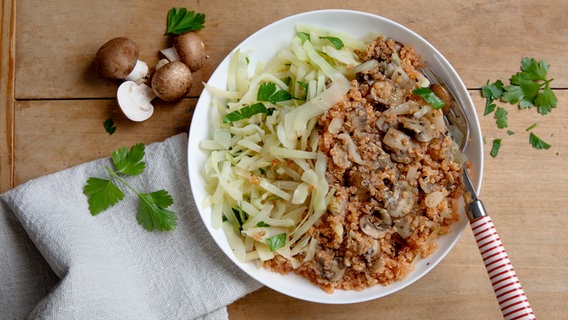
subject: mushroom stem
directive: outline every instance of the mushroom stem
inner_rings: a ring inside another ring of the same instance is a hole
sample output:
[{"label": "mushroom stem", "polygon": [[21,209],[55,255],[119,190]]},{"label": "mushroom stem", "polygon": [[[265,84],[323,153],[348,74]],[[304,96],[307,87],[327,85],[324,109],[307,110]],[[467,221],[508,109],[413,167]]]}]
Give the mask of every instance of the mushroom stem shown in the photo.
[{"label": "mushroom stem", "polygon": [[148,66],[144,61],[138,60],[137,59],[134,69],[126,76],[124,80],[128,81],[132,81],[138,84],[140,84],[146,81],[149,77],[149,70]]},{"label": "mushroom stem", "polygon": [[159,70],[160,68],[164,66],[171,61],[165,58],[164,59],[160,59],[157,63],[155,67],[155,71]]},{"label": "mushroom stem", "polygon": [[161,52],[163,56],[170,61],[180,61],[180,57],[175,47],[171,47],[164,49],[160,50],[160,54]]}]

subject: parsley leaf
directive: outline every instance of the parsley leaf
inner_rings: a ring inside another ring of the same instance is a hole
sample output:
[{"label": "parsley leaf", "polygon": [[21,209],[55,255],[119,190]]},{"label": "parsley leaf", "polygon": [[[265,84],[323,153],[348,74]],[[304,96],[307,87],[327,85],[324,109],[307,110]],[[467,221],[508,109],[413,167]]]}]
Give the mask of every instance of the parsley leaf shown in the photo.
[{"label": "parsley leaf", "polygon": [[498,80],[493,83],[489,83],[489,80],[486,85],[482,87],[482,95],[484,98],[491,99],[491,101],[498,99],[500,99],[503,93],[504,89],[504,85],[502,81]]},{"label": "parsley leaf", "polygon": [[557,98],[554,93],[551,89],[548,83],[547,83],[541,93],[537,96],[535,100],[535,104],[538,108],[538,112],[543,115],[545,115],[552,111],[552,109],[556,107],[557,103]]},{"label": "parsley leaf", "polygon": [[510,86],[505,86],[505,90],[501,98],[502,101],[507,102],[511,104],[517,104],[524,96],[524,95],[520,86],[512,85],[508,85]]},{"label": "parsley leaf", "polygon": [[224,116],[223,123],[230,123],[236,121],[247,119],[257,114],[263,113],[264,114],[268,114],[270,113],[263,103],[259,102],[252,105],[249,105],[242,108],[234,111]]},{"label": "parsley leaf", "polygon": [[441,108],[445,105],[443,101],[430,89],[426,87],[421,87],[416,89],[415,90],[414,88],[413,93],[421,97],[429,104],[435,109],[437,110]]},{"label": "parsley leaf", "polygon": [[269,82],[265,82],[260,85],[257,95],[257,101],[267,101],[275,104],[278,102],[290,100],[292,97],[290,93],[286,91],[277,88],[276,84]]},{"label": "parsley leaf", "polygon": [[523,57],[521,60],[521,71],[510,77],[510,85],[504,87],[505,91],[502,96],[501,100],[513,104],[519,104],[519,108],[523,109],[530,108],[534,106],[538,107],[538,112],[543,115],[548,114],[557,104],[557,99],[550,87],[550,82],[554,79],[547,79],[547,75],[550,65],[544,60],[538,62],[533,58]]},{"label": "parsley leaf", "polygon": [[497,107],[496,112],[495,110],[494,118],[496,121],[497,127],[501,129],[506,128],[508,125],[508,119],[507,117],[508,113],[505,109],[501,107]]},{"label": "parsley leaf", "polygon": [[325,36],[321,36],[320,39],[324,39],[330,41],[332,45],[333,45],[335,49],[339,50],[344,47],[344,44],[341,39],[337,38],[338,37]]},{"label": "parsley leaf", "polygon": [[286,237],[287,239],[286,233],[280,233],[282,234],[275,235],[266,239],[267,244],[270,250],[273,251],[277,250],[285,246],[286,242]]},{"label": "parsley leaf", "polygon": [[90,177],[83,189],[83,193],[88,197],[89,211],[94,216],[114,205],[124,198],[124,192],[115,184],[115,180],[125,186],[138,196],[139,204],[136,217],[138,222],[146,229],[150,231],[155,230],[173,230],[176,226],[176,218],[175,213],[166,209],[168,207],[173,204],[173,199],[166,190],[160,190],[149,193],[139,193],[122,178],[121,175],[127,175],[134,176],[142,173],[145,168],[145,164],[142,160],[145,154],[144,144],[140,143],[132,146],[129,151],[126,147],[122,147],[112,153],[112,160],[115,167],[114,171],[109,167],[105,165],[105,169],[110,176],[110,179],[106,179]]},{"label": "parsley leaf", "polygon": [[87,184],[84,186],[83,193],[88,196],[89,210],[92,216],[96,215],[112,206],[124,198],[124,193],[110,180],[92,177],[87,180]]},{"label": "parsley leaf", "polygon": [[116,130],[117,129],[114,122],[111,118],[107,118],[109,119],[105,120],[103,124],[106,132],[110,135],[112,135]]},{"label": "parsley leaf", "polygon": [[536,135],[535,134],[531,132],[529,136],[529,141],[533,148],[540,150],[541,149],[549,149],[551,146],[552,145],[544,141]]},{"label": "parsley leaf", "polygon": [[495,109],[497,105],[493,103],[496,99],[500,99],[504,91],[504,83],[500,80],[498,80],[491,84],[488,80],[486,85],[482,87],[482,95],[486,100],[484,114],[485,115],[491,114]]},{"label": "parsley leaf", "polygon": [[502,139],[494,139],[492,144],[492,148],[490,152],[490,154],[494,159],[498,154],[499,150],[501,146]]},{"label": "parsley leaf", "polygon": [[141,161],[145,155],[144,146],[141,142],[131,147],[130,152],[126,147],[122,147],[112,153],[112,159],[114,164],[116,168],[116,172],[128,175],[137,175],[141,173],[145,170],[145,162]]},{"label": "parsley leaf", "polygon": [[139,201],[139,205],[136,217],[138,222],[148,231],[157,230],[162,231],[166,230],[169,231],[175,228],[177,224],[177,219],[175,213],[165,208],[169,207],[173,203],[173,199],[166,190],[160,190],[146,194],[138,194]]},{"label": "parsley leaf", "polygon": [[196,31],[204,28],[205,18],[205,14],[201,13],[196,13],[193,11],[189,11],[185,8],[177,8],[173,7],[168,11],[167,20],[167,27],[166,34],[173,34],[177,35],[185,33],[192,31]]}]

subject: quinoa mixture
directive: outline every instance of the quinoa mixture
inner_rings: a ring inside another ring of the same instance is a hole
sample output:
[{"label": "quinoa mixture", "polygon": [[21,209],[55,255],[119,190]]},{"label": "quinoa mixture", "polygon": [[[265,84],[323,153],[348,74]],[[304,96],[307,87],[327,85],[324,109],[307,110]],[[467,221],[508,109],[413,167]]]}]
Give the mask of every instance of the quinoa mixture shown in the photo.
[{"label": "quinoa mixture", "polygon": [[[424,78],[417,70],[422,62],[412,48],[380,36],[363,52],[356,52],[362,61],[377,60],[372,69],[357,74],[343,100],[322,115],[318,121],[319,138],[318,149],[328,157],[326,178],[335,195],[327,211],[308,232],[318,243],[314,257],[295,269],[281,255],[264,263],[267,269],[283,273],[293,271],[308,278],[327,292],[332,293],[335,289],[360,290],[376,285],[387,285],[404,278],[412,271],[414,261],[428,256],[436,250],[435,238],[449,231],[449,226],[458,219],[458,200],[463,194],[460,182],[462,164],[455,157],[458,151],[444,122],[442,110],[436,110],[412,92]],[[435,85],[430,87],[443,101],[449,99],[443,88]]]}]

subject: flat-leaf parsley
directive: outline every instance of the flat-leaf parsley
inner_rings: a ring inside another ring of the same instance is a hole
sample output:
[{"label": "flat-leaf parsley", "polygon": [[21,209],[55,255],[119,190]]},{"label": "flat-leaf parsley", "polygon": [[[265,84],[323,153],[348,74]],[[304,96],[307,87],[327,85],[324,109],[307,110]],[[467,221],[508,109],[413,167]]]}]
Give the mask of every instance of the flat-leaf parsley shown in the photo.
[{"label": "flat-leaf parsley", "polygon": [[[550,86],[550,82],[554,79],[548,79],[549,64],[545,60],[539,61],[533,58],[523,57],[521,61],[520,71],[510,77],[508,86],[500,80],[493,82],[488,81],[481,89],[482,96],[486,99],[484,114],[486,116],[492,113],[498,128],[503,129],[508,127],[507,111],[502,107],[496,105],[495,101],[499,101],[511,104],[517,105],[519,109],[525,109],[535,107],[541,115],[545,115],[551,112],[557,105],[557,98]],[[536,149],[548,149],[552,146],[545,142],[536,135],[531,132],[529,138],[530,144]],[[498,151],[501,144],[501,139],[495,139],[491,153],[493,157],[497,156]],[[507,134],[511,135],[512,131],[508,130]],[[533,127],[525,131],[530,131]]]},{"label": "flat-leaf parsley", "polygon": [[204,28],[205,18],[205,14],[201,13],[196,13],[193,11],[189,11],[185,8],[177,8],[173,7],[168,11],[167,20],[167,27],[166,34],[181,34],[186,33],[192,31],[196,31]]},{"label": "flat-leaf parsley", "polygon": [[140,143],[132,146],[129,151],[126,147],[122,147],[112,153],[112,161],[115,168],[114,170],[107,166],[105,168],[109,175],[109,179],[105,179],[96,177],[90,177],[83,189],[83,193],[88,197],[89,211],[94,216],[114,205],[124,198],[124,192],[117,186],[115,182],[119,182],[137,195],[139,202],[136,218],[138,222],[148,231],[157,230],[173,230],[177,225],[175,212],[165,209],[173,204],[173,199],[169,193],[165,190],[160,190],[149,193],[141,193],[137,191],[124,180],[122,175],[133,176],[141,174],[145,169],[145,162],[142,161],[145,154],[145,149],[144,144]]}]

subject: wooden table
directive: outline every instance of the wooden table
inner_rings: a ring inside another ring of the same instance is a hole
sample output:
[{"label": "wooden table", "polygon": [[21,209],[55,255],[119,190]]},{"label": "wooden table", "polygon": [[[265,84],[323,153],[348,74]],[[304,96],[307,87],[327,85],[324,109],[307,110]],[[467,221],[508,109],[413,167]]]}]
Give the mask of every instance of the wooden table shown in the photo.
[{"label": "wooden table", "polygon": [[[566,105],[568,98],[568,2],[559,0],[449,1],[418,2],[409,0],[368,1],[165,1],[103,0],[86,2],[65,0],[21,1],[2,0],[0,90],[0,192],[31,179],[101,157],[107,157],[116,148],[138,142],[151,143],[188,130],[193,110],[202,87],[199,82],[207,79],[220,61],[233,47],[256,30],[280,18],[309,10],[329,8],[355,9],[381,15],[403,24],[422,35],[446,56],[462,77],[475,103],[485,139],[485,166],[481,197],[492,216],[537,316],[542,319],[565,319],[568,309],[568,154],[566,139],[568,116]],[[403,291],[378,300],[350,305],[326,305],[303,302],[263,288],[229,305],[230,318],[235,319],[320,318],[333,319],[499,319],[500,312],[471,233],[469,226],[455,248],[435,270]],[[209,57],[206,67],[196,73],[196,83],[189,97],[174,105],[158,103],[154,116],[144,123],[132,123],[119,112],[114,98],[118,82],[102,79],[94,71],[92,63],[95,52],[108,39],[122,35],[134,39],[140,46],[140,57],[152,66],[158,59],[157,51],[168,45],[164,35],[167,10],[175,5],[207,14],[206,28],[200,32],[208,47]],[[549,116],[540,116],[534,109],[522,110],[508,106],[511,135],[496,127],[492,116],[483,116],[484,102],[479,90],[488,80],[507,79],[519,69],[520,59],[524,56],[547,60],[551,66],[549,74],[559,105]],[[525,129],[535,122],[539,125],[533,131],[553,145],[549,150],[535,150],[528,143],[528,134]],[[497,158],[489,156],[492,139],[503,138],[503,145]],[[103,130],[103,120],[113,118],[118,129],[112,137]]]}]

